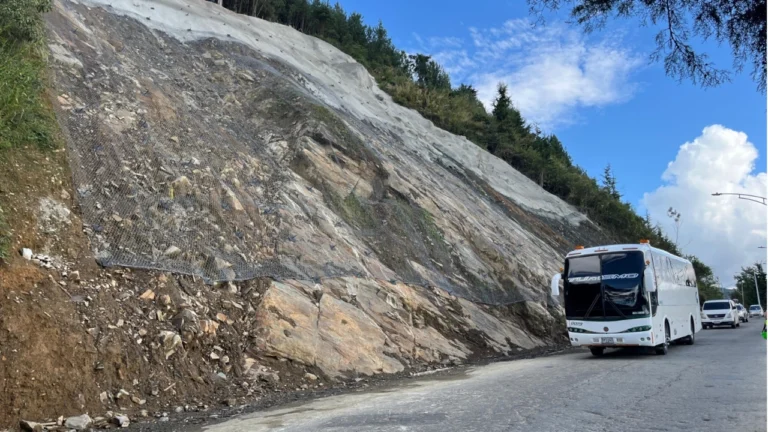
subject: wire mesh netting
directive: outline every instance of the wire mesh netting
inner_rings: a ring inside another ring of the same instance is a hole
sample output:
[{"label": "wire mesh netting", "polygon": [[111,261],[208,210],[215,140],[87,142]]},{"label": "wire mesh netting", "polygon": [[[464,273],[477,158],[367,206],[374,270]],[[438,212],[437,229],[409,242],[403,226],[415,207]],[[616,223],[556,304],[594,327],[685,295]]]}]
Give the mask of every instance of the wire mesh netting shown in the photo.
[{"label": "wire mesh netting", "polygon": [[[142,52],[128,56],[107,50],[81,54],[82,69],[74,74],[58,68],[55,81],[60,94],[57,116],[65,136],[84,226],[100,264],[169,271],[197,276],[210,283],[264,277],[318,281],[330,277],[354,276],[442,288],[453,294],[477,302],[495,304],[547,299],[540,291],[522,288],[524,276],[536,280],[519,269],[517,279],[502,274],[504,265],[489,260],[503,261],[508,253],[496,239],[457,240],[458,236],[473,237],[473,232],[447,236],[435,221],[435,215],[418,204],[416,186],[409,197],[387,184],[392,174],[424,182],[427,174],[396,172],[410,167],[402,160],[418,157],[402,150],[396,155],[400,139],[365,122],[350,119],[326,107],[296,83],[298,78],[283,66],[260,57],[238,45],[213,41],[185,44],[152,33],[128,19],[115,19],[112,31],[131,35],[124,52]],[[455,200],[484,200],[483,209],[494,204],[465,179],[428,159],[414,162],[435,178],[443,194],[455,194]],[[481,247],[490,259],[466,251]]]}]

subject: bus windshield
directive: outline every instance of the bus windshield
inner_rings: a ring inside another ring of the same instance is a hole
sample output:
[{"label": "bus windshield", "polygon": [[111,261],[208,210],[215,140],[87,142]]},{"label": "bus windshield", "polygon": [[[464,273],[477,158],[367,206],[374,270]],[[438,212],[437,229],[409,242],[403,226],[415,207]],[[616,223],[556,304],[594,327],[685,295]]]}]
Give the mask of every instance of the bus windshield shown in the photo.
[{"label": "bus windshield", "polygon": [[566,260],[566,278],[564,282],[564,291],[566,315],[568,319],[628,319],[646,317],[650,314],[649,306],[642,289],[642,278],[644,267],[643,252],[633,251],[570,258]]}]

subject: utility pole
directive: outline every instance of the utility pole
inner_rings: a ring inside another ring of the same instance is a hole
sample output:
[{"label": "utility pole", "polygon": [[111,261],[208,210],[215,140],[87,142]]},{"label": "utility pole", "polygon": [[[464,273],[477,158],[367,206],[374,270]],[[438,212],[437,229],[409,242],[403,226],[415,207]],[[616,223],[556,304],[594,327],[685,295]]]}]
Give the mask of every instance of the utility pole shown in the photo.
[{"label": "utility pole", "polygon": [[755,286],[757,296],[758,304],[759,305],[762,307],[760,299],[760,297],[757,282],[757,276],[756,278],[757,271],[754,272],[753,275]]}]

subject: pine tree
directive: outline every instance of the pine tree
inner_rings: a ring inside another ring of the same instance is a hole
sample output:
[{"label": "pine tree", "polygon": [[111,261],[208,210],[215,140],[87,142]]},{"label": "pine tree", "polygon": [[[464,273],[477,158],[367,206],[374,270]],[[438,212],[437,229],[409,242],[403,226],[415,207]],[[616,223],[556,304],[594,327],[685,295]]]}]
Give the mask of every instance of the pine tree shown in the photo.
[{"label": "pine tree", "polygon": [[498,83],[498,94],[493,104],[493,109],[492,113],[495,118],[500,122],[502,122],[508,118],[511,105],[511,100],[507,94],[507,86],[503,83]]},{"label": "pine tree", "polygon": [[621,195],[618,191],[617,186],[617,181],[614,175],[613,175],[610,163],[604,169],[602,181],[603,185],[603,189],[612,197],[617,200],[621,200]]}]

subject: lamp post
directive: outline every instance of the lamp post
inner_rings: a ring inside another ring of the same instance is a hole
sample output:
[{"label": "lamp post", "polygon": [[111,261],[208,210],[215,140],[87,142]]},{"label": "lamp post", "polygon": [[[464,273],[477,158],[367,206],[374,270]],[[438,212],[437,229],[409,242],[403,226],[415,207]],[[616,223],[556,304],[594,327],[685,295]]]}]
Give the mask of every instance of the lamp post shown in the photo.
[{"label": "lamp post", "polygon": [[759,203],[763,205],[768,205],[766,197],[755,195],[739,193],[721,193],[717,192],[712,194],[712,196],[717,196],[732,195],[736,196],[740,199],[742,199]]}]

